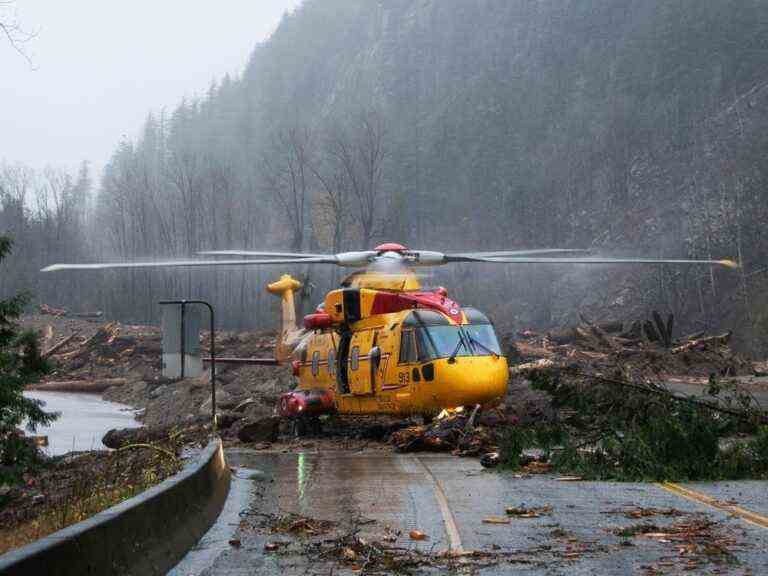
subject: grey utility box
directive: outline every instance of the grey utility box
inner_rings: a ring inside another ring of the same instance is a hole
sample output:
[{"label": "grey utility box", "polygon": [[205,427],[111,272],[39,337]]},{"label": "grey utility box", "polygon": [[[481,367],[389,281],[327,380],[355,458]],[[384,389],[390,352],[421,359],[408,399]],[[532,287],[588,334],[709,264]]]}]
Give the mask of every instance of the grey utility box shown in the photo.
[{"label": "grey utility box", "polygon": [[191,305],[169,304],[163,303],[161,307],[162,311],[162,344],[163,376],[172,379],[196,377],[202,375],[203,365],[200,350],[199,334],[201,327],[201,316],[199,307]]}]

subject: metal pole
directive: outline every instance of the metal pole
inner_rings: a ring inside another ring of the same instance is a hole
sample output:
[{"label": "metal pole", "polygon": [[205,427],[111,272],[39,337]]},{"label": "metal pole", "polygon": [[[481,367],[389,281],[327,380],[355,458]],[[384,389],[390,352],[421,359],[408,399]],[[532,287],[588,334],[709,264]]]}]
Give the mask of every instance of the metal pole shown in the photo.
[{"label": "metal pole", "polygon": [[180,301],[181,309],[180,308],[181,316],[180,324],[181,332],[180,346],[181,360],[181,364],[180,368],[181,380],[185,379],[185,300]]},{"label": "metal pole", "polygon": [[213,433],[215,434],[217,430],[216,404],[215,389],[216,367],[215,342],[215,315],[214,310],[211,304],[205,301],[199,300],[191,300],[185,302],[189,304],[197,304],[206,306],[208,308],[210,315],[210,336],[211,358],[211,376],[210,376],[212,400],[212,425]]}]

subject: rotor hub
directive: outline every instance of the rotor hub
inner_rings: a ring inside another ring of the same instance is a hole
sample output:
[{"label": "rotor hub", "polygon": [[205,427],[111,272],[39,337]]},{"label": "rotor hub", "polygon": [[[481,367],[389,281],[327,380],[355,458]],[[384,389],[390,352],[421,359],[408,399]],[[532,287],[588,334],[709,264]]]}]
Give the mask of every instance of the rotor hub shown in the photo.
[{"label": "rotor hub", "polygon": [[400,244],[396,243],[384,243],[374,248],[374,251],[380,254],[387,252],[393,252],[402,254],[407,251],[406,247]]}]

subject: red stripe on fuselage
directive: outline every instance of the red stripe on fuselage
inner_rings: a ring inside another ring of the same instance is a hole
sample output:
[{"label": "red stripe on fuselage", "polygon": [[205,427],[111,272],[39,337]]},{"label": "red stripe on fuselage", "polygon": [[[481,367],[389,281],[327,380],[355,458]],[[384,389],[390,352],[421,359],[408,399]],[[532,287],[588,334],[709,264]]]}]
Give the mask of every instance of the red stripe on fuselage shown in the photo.
[{"label": "red stripe on fuselage", "polygon": [[407,293],[379,292],[374,299],[370,314],[373,315],[390,313],[419,308],[436,310],[444,314],[457,323],[461,323],[462,318],[461,309],[458,303],[436,292],[411,292]]}]

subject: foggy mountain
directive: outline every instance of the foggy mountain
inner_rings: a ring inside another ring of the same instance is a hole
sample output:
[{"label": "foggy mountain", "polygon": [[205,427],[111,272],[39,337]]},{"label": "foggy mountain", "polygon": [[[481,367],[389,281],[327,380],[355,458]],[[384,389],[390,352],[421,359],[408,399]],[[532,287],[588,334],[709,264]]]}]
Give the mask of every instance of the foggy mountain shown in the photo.
[{"label": "foggy mountain", "polygon": [[[156,300],[170,296],[211,298],[226,324],[241,327],[273,325],[274,310],[262,286],[285,269],[66,274],[41,276],[34,271],[51,262],[188,256],[205,249],[297,249],[330,251],[368,249],[383,239],[432,250],[586,247],[600,254],[660,257],[735,258],[745,264],[739,272],[701,268],[473,266],[441,269],[424,282],[445,284],[459,299],[486,309],[503,327],[542,327],[569,322],[581,311],[630,319],[654,309],[676,313],[682,330],[721,326],[737,329],[743,349],[765,350],[768,333],[766,198],[768,135],[768,4],[754,0],[722,1],[600,0],[580,2],[510,0],[422,1],[307,0],[295,13],[286,15],[273,36],[250,54],[241,77],[224,77],[200,100],[180,102],[173,112],[148,116],[139,140],[119,142],[96,190],[86,174],[45,183],[44,204],[19,197],[43,186],[33,176],[6,167],[0,175],[0,226],[16,239],[16,249],[0,279],[2,294],[31,284],[40,302],[63,306],[75,300],[125,320],[157,320]],[[340,276],[339,270],[312,269],[313,301]]]}]

